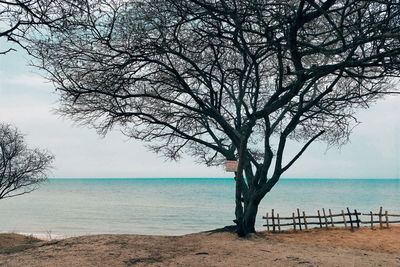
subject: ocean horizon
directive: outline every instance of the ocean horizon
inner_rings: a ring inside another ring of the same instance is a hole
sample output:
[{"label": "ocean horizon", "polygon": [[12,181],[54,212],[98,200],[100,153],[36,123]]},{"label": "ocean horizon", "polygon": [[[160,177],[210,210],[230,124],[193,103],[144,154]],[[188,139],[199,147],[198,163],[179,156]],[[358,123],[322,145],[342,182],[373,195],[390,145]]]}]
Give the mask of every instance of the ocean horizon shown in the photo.
[{"label": "ocean horizon", "polygon": [[[37,190],[21,196],[0,200],[0,232],[10,232],[30,234],[47,237],[60,237],[95,234],[136,234],[159,235],[180,235],[216,229],[233,224],[234,214],[234,178],[51,178]],[[262,216],[273,209],[282,216],[290,215],[298,208],[308,214],[315,214],[318,209],[330,209],[334,212],[339,212],[347,207],[363,212],[377,212],[381,206],[392,213],[400,213],[400,179],[382,178],[378,179],[368,178],[361,179],[329,178],[282,178],[260,204],[256,225],[256,230],[264,230]]]}]

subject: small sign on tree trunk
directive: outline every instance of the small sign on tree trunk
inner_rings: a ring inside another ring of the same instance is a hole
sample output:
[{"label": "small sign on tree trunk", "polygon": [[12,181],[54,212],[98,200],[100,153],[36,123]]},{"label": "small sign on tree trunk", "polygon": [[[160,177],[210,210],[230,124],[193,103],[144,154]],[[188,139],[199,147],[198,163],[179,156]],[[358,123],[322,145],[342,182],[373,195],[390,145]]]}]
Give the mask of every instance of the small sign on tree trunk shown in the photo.
[{"label": "small sign on tree trunk", "polygon": [[238,161],[226,161],[226,172],[236,172],[238,167]]}]

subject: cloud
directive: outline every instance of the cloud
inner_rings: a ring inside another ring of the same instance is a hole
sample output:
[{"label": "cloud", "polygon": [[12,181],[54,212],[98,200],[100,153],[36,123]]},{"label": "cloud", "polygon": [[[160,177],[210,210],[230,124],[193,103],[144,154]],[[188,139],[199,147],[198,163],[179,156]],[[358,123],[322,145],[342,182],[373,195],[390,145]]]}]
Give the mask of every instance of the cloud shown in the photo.
[{"label": "cloud", "polygon": [[18,88],[31,87],[40,87],[44,85],[52,85],[46,79],[42,77],[37,74],[27,74],[27,73],[12,75],[5,75],[5,73],[4,72],[0,72],[1,83],[5,85],[6,86],[14,86]]}]

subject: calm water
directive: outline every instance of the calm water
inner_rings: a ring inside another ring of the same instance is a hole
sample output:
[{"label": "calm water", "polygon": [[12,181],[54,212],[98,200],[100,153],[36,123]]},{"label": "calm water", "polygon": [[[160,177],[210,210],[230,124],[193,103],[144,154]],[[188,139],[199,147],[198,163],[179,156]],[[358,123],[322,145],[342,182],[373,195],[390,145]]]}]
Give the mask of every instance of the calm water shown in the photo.
[{"label": "calm water", "polygon": [[[232,179],[52,179],[38,190],[32,193],[13,198],[0,200],[0,232],[14,232],[68,236],[103,233],[123,233],[177,235],[214,229],[232,224],[234,205],[234,183]],[[337,212],[347,207],[364,212],[377,211],[381,205],[391,212],[400,213],[400,180],[350,180],[282,179],[261,203],[256,225],[258,229],[262,229],[262,215],[273,208],[283,216],[291,214],[297,207],[309,213],[316,213],[316,209],[329,208]]]}]

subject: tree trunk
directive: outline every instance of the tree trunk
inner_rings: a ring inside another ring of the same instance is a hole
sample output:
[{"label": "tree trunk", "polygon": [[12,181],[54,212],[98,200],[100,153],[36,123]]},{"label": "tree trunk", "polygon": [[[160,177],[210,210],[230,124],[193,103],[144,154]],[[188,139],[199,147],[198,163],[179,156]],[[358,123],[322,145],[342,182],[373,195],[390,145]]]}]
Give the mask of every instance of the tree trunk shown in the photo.
[{"label": "tree trunk", "polygon": [[240,207],[236,206],[236,219],[235,221],[237,225],[237,234],[241,237],[243,237],[250,233],[255,233],[255,225],[259,202],[253,201],[255,200],[251,200],[246,204],[245,202],[244,209],[240,206]]},{"label": "tree trunk", "polygon": [[244,211],[243,222],[243,227],[246,234],[251,233],[255,233],[255,225],[258,208],[259,203],[253,202],[255,201],[250,201],[246,206]]},{"label": "tree trunk", "polygon": [[236,205],[235,210],[235,214],[236,218],[234,221],[237,225],[237,233],[240,237],[244,237],[246,234],[246,232],[244,228],[243,219],[244,215],[243,210],[242,199],[243,201],[242,194],[242,182],[240,178],[236,172],[235,179],[236,183],[235,202]]}]

